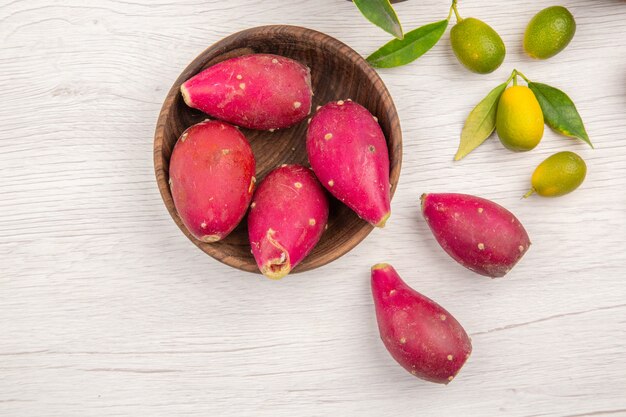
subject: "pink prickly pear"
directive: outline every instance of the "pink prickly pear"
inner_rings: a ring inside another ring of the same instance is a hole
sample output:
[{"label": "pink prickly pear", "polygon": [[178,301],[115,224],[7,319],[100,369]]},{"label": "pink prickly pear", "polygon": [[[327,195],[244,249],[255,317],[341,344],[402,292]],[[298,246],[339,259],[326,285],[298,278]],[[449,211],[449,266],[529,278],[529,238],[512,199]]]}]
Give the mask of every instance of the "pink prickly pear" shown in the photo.
[{"label": "pink prickly pear", "polygon": [[176,210],[189,232],[197,239],[207,243],[215,242],[224,238],[235,228],[245,214],[252,196],[254,187],[255,159],[248,141],[238,129],[226,123],[218,121],[206,121],[190,127],[181,135],[172,152],[169,169],[170,186]]},{"label": "pink prickly pear", "polygon": [[362,106],[354,102],[341,100],[327,104],[319,109],[311,119],[307,134],[307,150],[312,169],[328,191],[353,210],[363,219],[377,227],[383,227],[390,215],[389,157],[387,145],[384,135],[374,116]]},{"label": "pink prickly pear", "polygon": [[403,367],[413,375],[432,382],[447,384],[454,379],[472,352],[471,342],[466,332],[451,314],[438,304],[414,290],[405,283],[390,264],[377,264],[371,268],[371,284],[380,336],[385,346],[393,358]]},{"label": "pink prickly pear", "polygon": [[527,251],[531,243],[528,234],[518,219],[508,210],[492,201],[470,195],[449,193],[447,194],[423,194],[421,198],[421,207],[423,215],[438,243],[451,257],[465,267],[479,274],[494,278],[503,276],[512,269]]},{"label": "pink prickly pear", "polygon": [[310,112],[312,97],[311,80],[309,68],[296,61],[282,56],[266,54],[250,54],[226,60],[210,67],[186,81],[181,87],[181,92],[187,105],[200,110],[212,116],[246,128],[268,130],[289,127],[304,119]]},{"label": "pink prickly pear", "polygon": [[327,224],[329,209],[328,200],[322,187],[309,169],[298,165],[284,165],[269,173],[257,188],[252,201],[248,218],[249,237],[253,255],[261,272],[269,278],[279,279],[285,276],[309,254],[319,240]]}]

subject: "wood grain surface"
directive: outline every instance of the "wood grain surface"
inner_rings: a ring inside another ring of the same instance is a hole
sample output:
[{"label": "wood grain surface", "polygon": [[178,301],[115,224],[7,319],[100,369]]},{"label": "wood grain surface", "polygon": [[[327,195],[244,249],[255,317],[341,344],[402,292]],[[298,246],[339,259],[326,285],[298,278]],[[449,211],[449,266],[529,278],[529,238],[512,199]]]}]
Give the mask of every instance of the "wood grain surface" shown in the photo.
[{"label": "wood grain surface", "polygon": [[[453,58],[447,32],[440,43],[413,65],[379,72],[395,100],[403,130],[403,168],[387,228],[373,231],[357,248],[329,265],[276,282],[230,268],[205,255],[183,236],[165,209],[153,176],[152,141],[159,109],[173,81],[194,57],[219,39],[245,28],[268,24],[294,24],[328,33],[366,56],[389,38],[359,15],[354,6],[343,0],[180,0],[2,0],[0,8],[0,416],[274,416],[626,416],[626,140],[626,2],[615,0],[563,0],[579,23],[576,35],[567,50],[547,61],[534,61],[522,54],[521,41],[526,23],[541,8],[555,4],[547,0],[492,1],[460,0],[460,13],[487,21],[500,33],[509,51],[502,67],[488,76],[469,73]],[[454,382],[444,387],[417,380],[394,363],[378,338],[369,286],[369,266],[382,260],[392,263],[407,282],[451,311],[472,336],[474,353]],[[577,105],[597,149],[547,130],[541,145],[530,153],[510,153],[493,137],[463,161],[452,163],[464,117],[491,88],[505,80],[514,67],[535,81],[551,84],[567,92]],[[534,245],[507,278],[493,281],[473,274],[450,260],[431,236],[417,209],[420,192],[474,193],[505,205],[525,224]],[[588,162],[588,178],[579,190],[560,199],[521,198],[533,168],[548,155],[561,150],[574,150]],[[406,30],[446,17],[449,3],[442,0],[410,0],[395,6]]]},{"label": "wood grain surface", "polygon": [[[297,26],[281,25],[268,25],[243,30],[218,41],[205,50],[185,68],[170,89],[159,115],[154,140],[154,159],[156,179],[163,200],[173,219],[186,236],[203,251],[227,265],[249,272],[261,273],[252,254],[248,236],[247,217],[223,240],[213,243],[206,243],[194,238],[182,222],[176,210],[169,183],[169,163],[173,148],[183,131],[192,125],[206,119],[207,115],[186,105],[180,92],[180,86],[191,77],[211,66],[228,59],[253,53],[268,53],[284,56],[306,65],[311,70],[311,86],[314,92],[312,100],[312,113],[318,107],[332,101],[351,99],[366,107],[377,119],[388,142],[390,168],[389,178],[391,197],[395,193],[401,169],[402,151],[402,134],[397,112],[390,93],[377,73],[357,52],[336,39],[317,31]],[[271,132],[251,129],[240,129],[252,146],[256,163],[256,180],[260,184],[268,173],[283,164],[298,164],[310,167],[305,140],[309,117],[292,127]],[[309,255],[294,269],[293,273],[310,270],[324,265],[342,256],[356,246],[374,229],[338,200],[331,198],[328,224],[320,240]]]}]

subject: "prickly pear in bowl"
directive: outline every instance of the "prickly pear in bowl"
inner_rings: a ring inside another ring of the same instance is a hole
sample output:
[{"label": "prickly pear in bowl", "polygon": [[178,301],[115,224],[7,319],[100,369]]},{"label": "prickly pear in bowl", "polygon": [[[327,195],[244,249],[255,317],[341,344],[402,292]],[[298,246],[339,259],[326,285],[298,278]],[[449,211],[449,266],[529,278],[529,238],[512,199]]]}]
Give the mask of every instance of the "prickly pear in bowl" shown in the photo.
[{"label": "prickly pear in bowl", "polygon": [[[159,190],[171,217],[186,236],[203,251],[219,261],[237,269],[259,273],[261,268],[251,249],[248,216],[253,206],[263,209],[261,201],[255,202],[256,191],[269,173],[286,164],[312,168],[307,151],[307,133],[310,121],[319,106],[350,99],[368,111],[379,126],[387,149],[366,147],[362,156],[377,164],[388,151],[388,168],[370,167],[377,175],[378,189],[392,198],[399,178],[402,156],[402,141],[399,120],[392,98],[377,73],[359,54],[338,40],[317,31],[295,26],[274,25],[248,29],[226,37],[205,50],[184,69],[165,98],[157,123],[154,141],[154,167]],[[312,234],[313,241],[319,239],[312,249],[287,251],[293,258],[292,273],[310,270],[326,264],[345,254],[362,241],[382,219],[371,219],[360,208],[368,202],[357,202],[335,195],[326,181],[320,191],[327,195],[329,215],[314,219],[322,235]],[[211,139],[199,138],[203,154],[179,152],[178,161],[171,160],[175,146],[183,151],[195,142],[180,143],[184,132],[208,119],[216,121],[217,129],[210,130],[219,149],[211,149]],[[274,220],[261,217],[254,218],[254,226],[271,224],[273,231],[282,226]],[[238,130],[250,145],[253,160],[248,154],[233,128]],[[338,176],[349,162],[337,160]],[[341,158],[354,158],[350,153],[338,152]],[[252,179],[248,168],[242,170],[243,162],[254,170]],[[388,186],[379,176],[388,173]],[[265,212],[271,217],[274,210],[269,206]],[[172,177],[172,166],[176,166],[176,178]],[[307,254],[301,261],[295,254]],[[225,181],[234,183],[225,190]],[[387,201],[380,210],[389,210]],[[316,176],[324,175],[318,167]],[[390,213],[383,213],[385,221]],[[326,221],[322,228],[318,221]],[[337,189],[341,178],[336,178]],[[177,185],[182,188],[172,192]]]}]

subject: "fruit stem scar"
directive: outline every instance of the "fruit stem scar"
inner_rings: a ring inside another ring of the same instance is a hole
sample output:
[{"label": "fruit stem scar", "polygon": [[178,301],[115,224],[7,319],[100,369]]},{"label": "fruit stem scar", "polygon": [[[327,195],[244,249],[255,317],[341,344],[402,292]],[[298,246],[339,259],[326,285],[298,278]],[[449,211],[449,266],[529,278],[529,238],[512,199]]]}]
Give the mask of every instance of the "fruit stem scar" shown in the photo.
[{"label": "fruit stem scar", "polygon": [[383,228],[385,225],[390,216],[391,212],[389,211],[383,216],[379,222],[374,225],[377,227]]},{"label": "fruit stem scar", "polygon": [[181,85],[180,90],[184,101],[187,105],[191,105],[192,103],[191,98],[187,89],[185,85]]},{"label": "fruit stem scar", "polygon": [[381,269],[388,268],[390,265],[387,263],[380,263],[373,265],[371,268],[372,271]]},{"label": "fruit stem scar", "polygon": [[271,279],[280,279],[287,275],[291,270],[290,258],[289,255],[285,249],[279,242],[274,239],[274,230],[270,228],[266,233],[266,237],[270,244],[280,251],[280,257],[268,260],[263,266],[262,271],[263,275]]},{"label": "fruit stem scar", "polygon": [[216,235],[204,235],[206,236],[202,236],[201,241],[207,243],[212,243],[216,242],[220,240],[220,236]]}]

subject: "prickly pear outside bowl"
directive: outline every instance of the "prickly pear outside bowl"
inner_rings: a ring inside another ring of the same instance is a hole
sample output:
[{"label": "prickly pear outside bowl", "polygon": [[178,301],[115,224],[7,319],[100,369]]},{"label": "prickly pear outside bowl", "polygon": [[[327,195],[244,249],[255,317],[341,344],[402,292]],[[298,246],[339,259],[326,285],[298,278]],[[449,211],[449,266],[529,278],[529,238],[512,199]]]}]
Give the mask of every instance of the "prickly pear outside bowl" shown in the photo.
[{"label": "prickly pear outside bowl", "polygon": [[[275,25],[252,28],[236,33],[216,43],[203,52],[185,68],[168,93],[159,116],[154,139],[154,162],[156,178],[161,195],[172,218],[187,237],[204,252],[221,262],[238,269],[251,272],[259,272],[250,250],[247,229],[247,216],[229,236],[222,241],[214,243],[204,243],[195,239],[184,226],[176,211],[168,183],[169,162],[172,150],[180,134],[188,127],[207,118],[205,114],[186,106],[179,91],[180,85],[192,76],[212,65],[230,58],[252,53],[271,53],[292,58],[310,67],[314,94],[312,110],[330,101],[350,98],[366,107],[378,119],[389,146],[391,195],[395,192],[401,168],[402,152],[401,130],[397,113],[391,96],[377,73],[359,54],[338,40],[317,31],[295,26]],[[347,253],[364,239],[374,227],[359,218],[348,208],[332,198],[328,228],[312,252],[292,272],[300,272],[313,269],[326,264]],[[307,120],[290,128],[273,132],[241,129],[250,142],[255,155],[257,166],[256,178],[260,181],[274,168],[285,163],[296,163],[309,166],[305,140]]]}]

